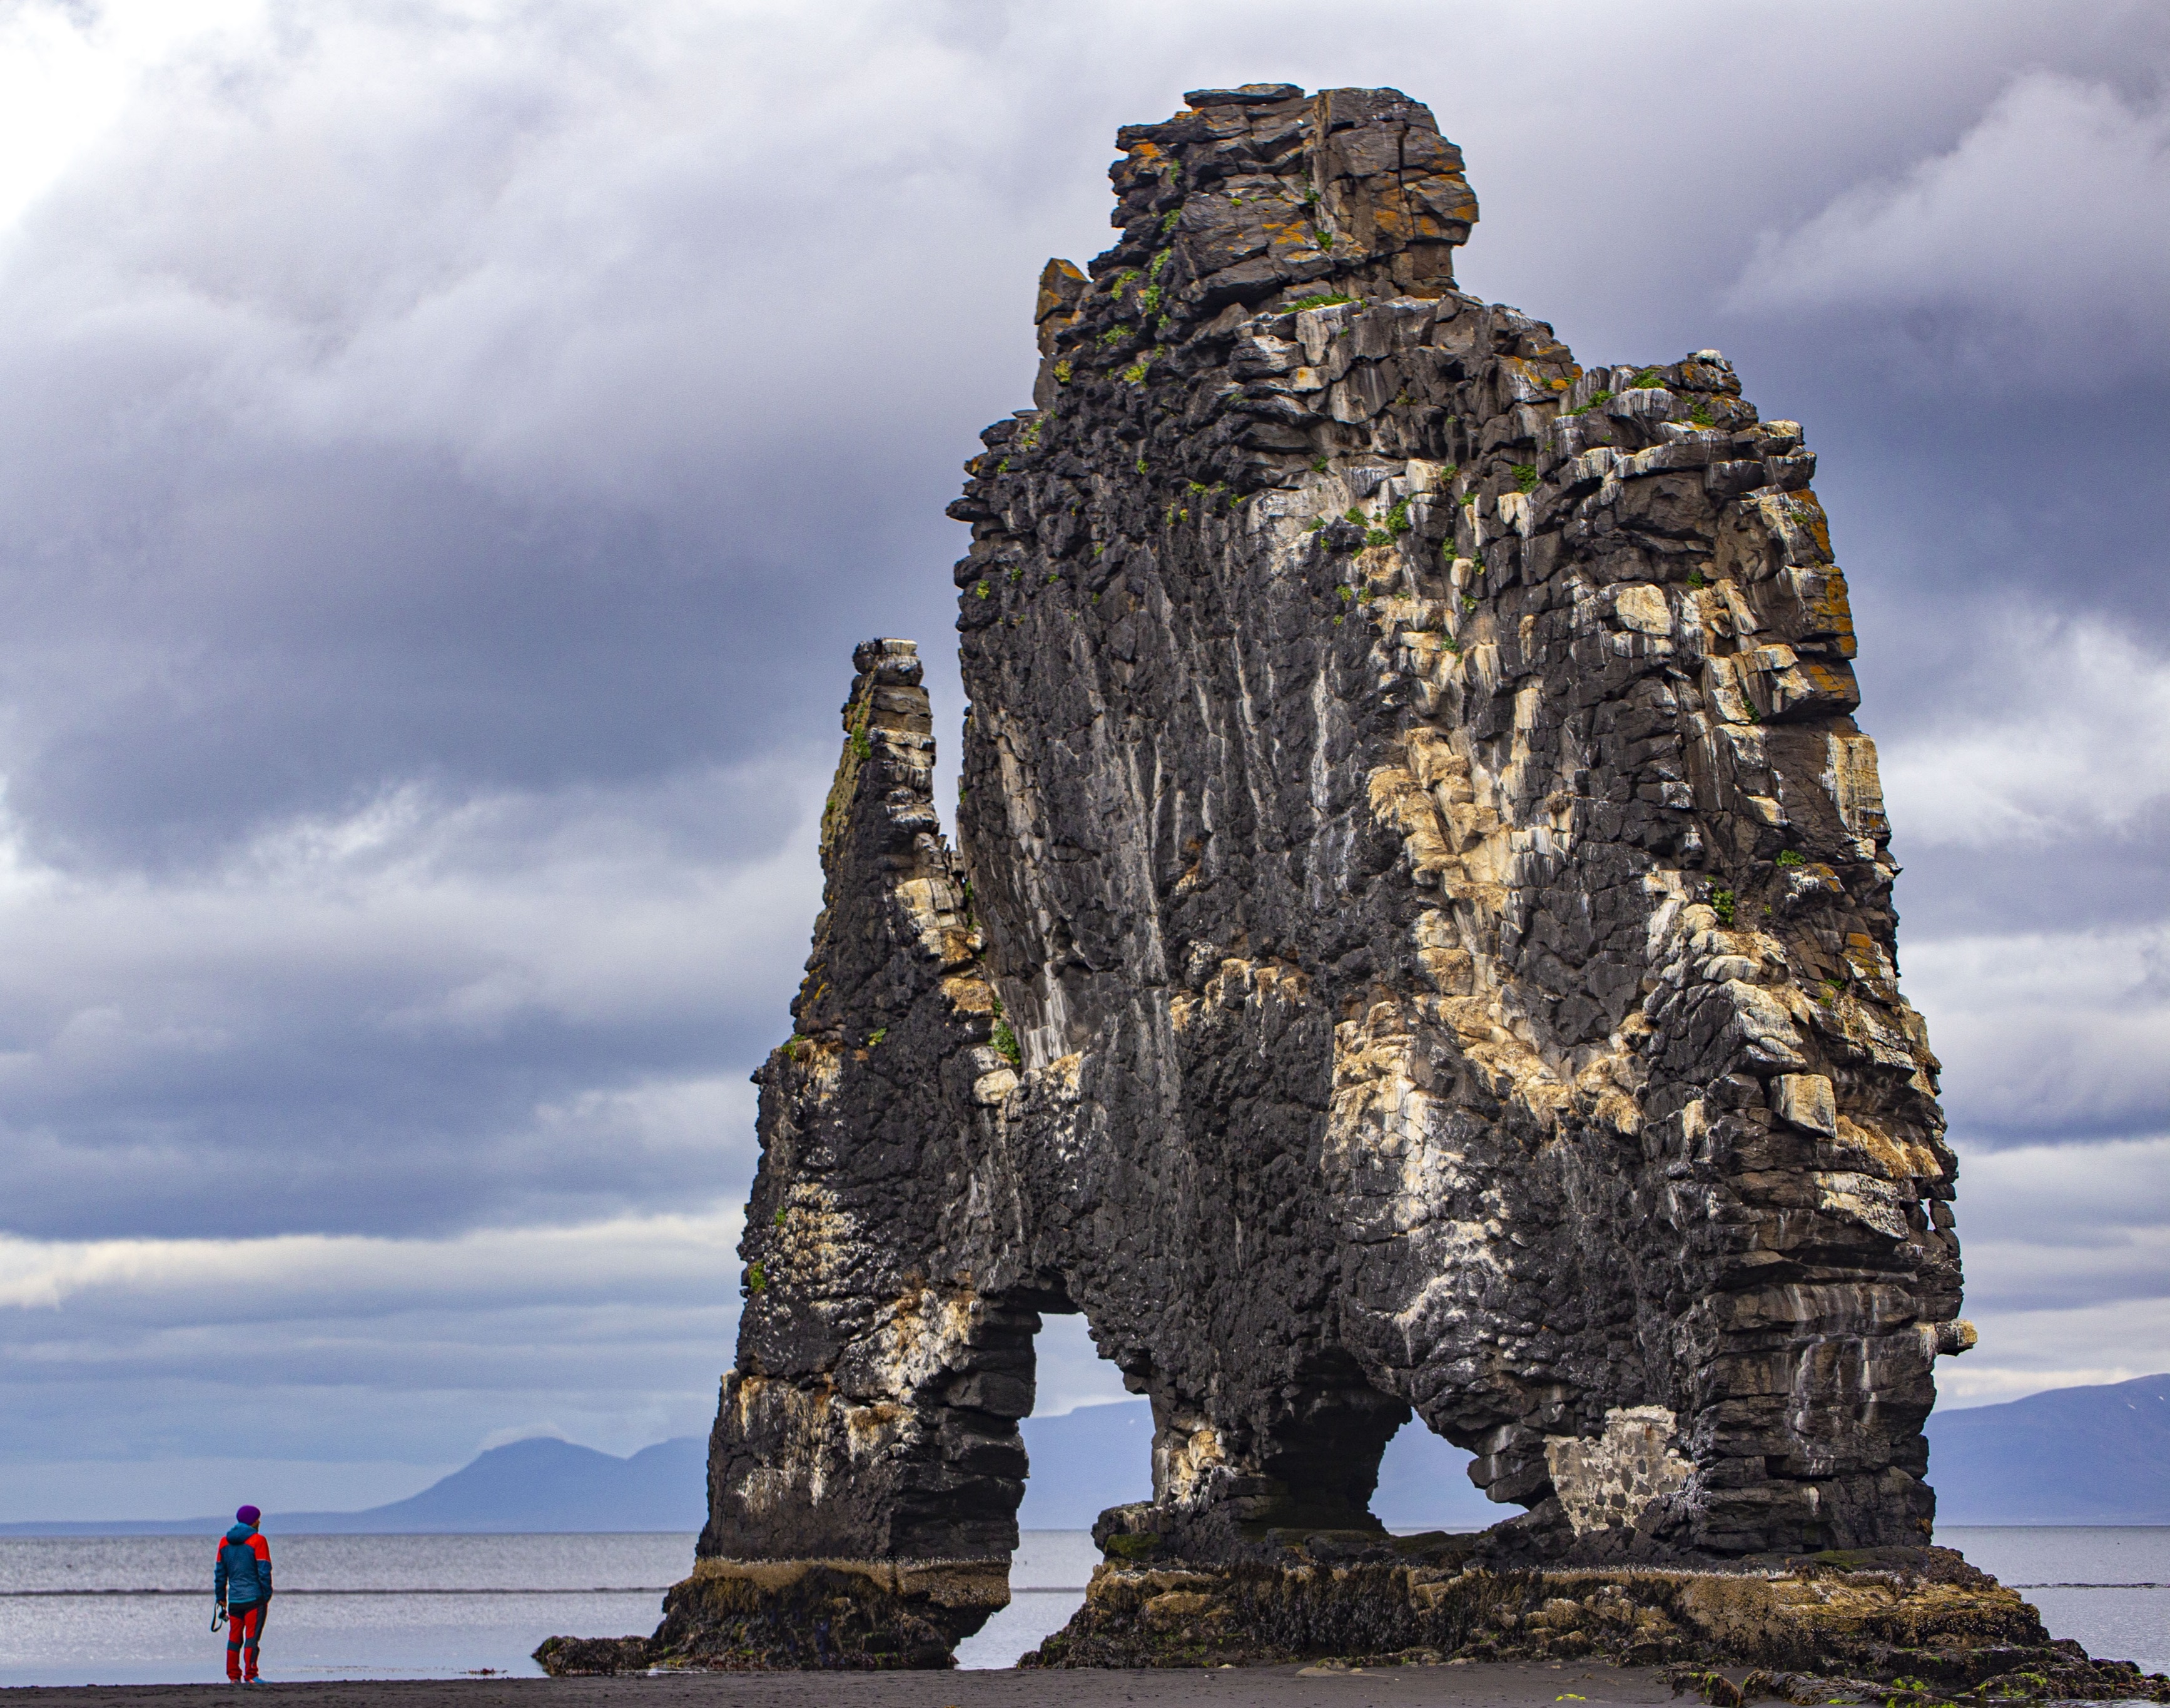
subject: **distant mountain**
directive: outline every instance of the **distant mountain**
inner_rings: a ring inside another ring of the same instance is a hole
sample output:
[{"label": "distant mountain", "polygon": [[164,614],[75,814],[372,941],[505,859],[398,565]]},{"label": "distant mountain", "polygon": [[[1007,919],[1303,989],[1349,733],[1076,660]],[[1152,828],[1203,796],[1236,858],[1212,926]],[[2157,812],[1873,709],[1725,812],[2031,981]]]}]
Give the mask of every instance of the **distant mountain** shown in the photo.
[{"label": "distant mountain", "polygon": [[[706,1442],[695,1437],[668,1440],[623,1459],[555,1438],[530,1438],[485,1452],[468,1465],[406,1500],[359,1512],[270,1512],[265,1525],[269,1534],[459,1534],[698,1531],[706,1518]],[[228,1516],[174,1521],[0,1524],[0,1534],[216,1534],[232,1523]]]},{"label": "distant mountain", "polygon": [[278,1525],[290,1532],[357,1534],[694,1532],[706,1522],[706,1442],[698,1437],[669,1439],[623,1459],[560,1440],[544,1438],[521,1441],[484,1453],[467,1466],[409,1499],[354,1513],[300,1513],[279,1516]]},{"label": "distant mountain", "polygon": [[[698,1531],[705,1519],[706,1443],[698,1438],[665,1441],[624,1459],[553,1438],[532,1438],[491,1450],[411,1498],[359,1512],[270,1512],[265,1523],[270,1534],[449,1534]],[[1106,1507],[1150,1497],[1152,1422],[1147,1401],[1086,1405],[1063,1416],[1027,1419],[1021,1426],[1032,1469],[1019,1517],[1021,1529],[1087,1529]],[[1462,1469],[1469,1458],[1414,1424],[1387,1448],[1374,1508],[1389,1525],[1481,1526],[1505,1515],[1469,1486]],[[0,1524],[0,1534],[216,1534],[228,1527],[230,1517],[211,1516],[177,1521],[45,1522]]]},{"label": "distant mountain", "polygon": [[1938,1524],[2170,1524],[2170,1373],[2110,1384],[2053,1389],[2003,1404],[1932,1413],[1926,1429],[1932,1448],[1928,1479],[1937,1493]]}]

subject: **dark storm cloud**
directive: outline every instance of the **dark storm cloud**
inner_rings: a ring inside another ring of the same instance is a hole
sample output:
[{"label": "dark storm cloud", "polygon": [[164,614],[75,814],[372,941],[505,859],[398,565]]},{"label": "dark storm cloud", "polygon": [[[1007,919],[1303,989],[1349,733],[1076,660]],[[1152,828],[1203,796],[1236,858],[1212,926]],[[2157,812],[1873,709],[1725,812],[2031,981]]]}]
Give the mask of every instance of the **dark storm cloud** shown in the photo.
[{"label": "dark storm cloud", "polygon": [[[1863,721],[1881,742],[1900,838],[1909,985],[1946,1060],[1977,1293],[2015,1325],[1974,1392],[2139,1357],[2088,1312],[2133,1288],[2162,1218],[2128,1194],[2120,1259],[2079,1261],[2072,1236],[2099,1211],[2059,1200],[2029,1222],[2024,1159],[2056,1154],[2107,1178],[2146,1170],[2170,1122],[2162,831],[2170,787],[2170,613],[2151,492],[2164,460],[2167,18],[2151,6],[1373,7],[1355,28],[1302,4],[538,4],[272,5],[255,21],[161,53],[115,120],[0,238],[0,749],[8,838],[0,873],[0,1143],[8,1168],[0,1357],[38,1375],[40,1454],[102,1405],[101,1452],[126,1454],[132,1404],[250,1346],[292,1372],[275,1430],[296,1457],[458,1459],[489,1430],[545,1422],[619,1445],[710,1405],[735,1305],[730,1238],[653,1239],[655,1216],[727,1216],[751,1169],[749,1067],[780,1036],[817,894],[811,841],[852,642],[875,632],[921,639],[945,738],[961,709],[948,642],[959,529],[940,516],[981,426],[1029,400],[1031,288],[1042,259],[1104,248],[1112,129],[1173,110],[1184,87],[1255,78],[1398,84],[1435,105],[1484,202],[1464,282],[1552,319],[1585,361],[1655,360],[1718,343],[1766,413],[1804,422],[1863,626]],[[233,1307],[216,1242],[253,1237],[291,1311]],[[564,1304],[540,1279],[580,1227],[598,1228],[593,1293]],[[355,1250],[419,1278],[424,1297],[393,1300],[343,1267]],[[456,1256],[464,1240],[500,1240],[489,1276]],[[188,1399],[155,1451],[189,1454]],[[643,1329],[675,1297],[694,1327]],[[322,1384],[358,1384],[328,1425]]]}]

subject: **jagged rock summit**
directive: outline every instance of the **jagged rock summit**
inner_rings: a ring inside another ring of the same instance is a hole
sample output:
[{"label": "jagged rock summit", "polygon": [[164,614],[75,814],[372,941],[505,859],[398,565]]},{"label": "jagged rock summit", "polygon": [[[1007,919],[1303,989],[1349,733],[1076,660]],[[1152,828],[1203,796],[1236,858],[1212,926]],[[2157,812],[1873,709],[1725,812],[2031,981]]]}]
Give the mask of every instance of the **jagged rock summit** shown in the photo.
[{"label": "jagged rock summit", "polygon": [[[1187,112],[1119,133],[1117,244],[1085,271],[1050,261],[1039,291],[1037,406],[989,429],[954,514],[974,528],[957,580],[967,715],[956,853],[939,833],[927,704],[911,642],[862,645],[821,844],[827,891],[788,1041],[760,1070],[762,1162],[742,1242],[747,1302],[712,1443],[710,1521],[656,1638],[621,1657],[716,1665],[935,1665],[1005,1600],[1040,1316],[1082,1310],[1101,1351],[1153,1405],[1152,1501],[1103,1515],[1106,1566],[1049,1664],[1456,1647],[1676,1657],[1743,1647],[1723,1631],[1786,1627],[1751,1658],[1803,1663],[1819,1618],[1857,1668],[1896,1641],[2043,1654],[2033,1611],[1929,1545],[1932,1360],[1968,1346],[1935,1059],[1896,983],[1891,865],[1872,742],[1857,729],[1848,603],[1797,426],[1760,419],[1721,356],[1585,369],[1541,322],[1457,291],[1451,261],[1478,216],[1457,149],[1398,91],[1263,86],[1192,94]],[[1471,1475],[1518,1517],[1482,1538],[1389,1539],[1367,1510],[1382,1446],[1412,1415],[1477,1455]],[[1818,1556],[1803,1572],[1876,1569],[1843,1614],[1826,1592],[1697,1599],[1697,1572]]]}]

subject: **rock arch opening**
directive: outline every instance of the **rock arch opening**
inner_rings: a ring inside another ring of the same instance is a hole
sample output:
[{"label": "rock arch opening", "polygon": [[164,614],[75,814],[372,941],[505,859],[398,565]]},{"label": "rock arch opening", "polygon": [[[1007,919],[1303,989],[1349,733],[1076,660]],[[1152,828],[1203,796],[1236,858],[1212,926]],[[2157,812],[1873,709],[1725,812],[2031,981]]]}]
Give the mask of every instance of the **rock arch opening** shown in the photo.
[{"label": "rock arch opening", "polygon": [[1515,1509],[1493,1503],[1472,1481],[1468,1470],[1475,1454],[1454,1445],[1414,1415],[1387,1443],[1382,1458],[1371,1509],[1390,1531],[1403,1533],[1437,1530],[1459,1531],[1480,1529],[1513,1515]]},{"label": "rock arch opening", "polygon": [[1041,1329],[1034,1341],[1035,1399],[1034,1412],[1021,1422],[1029,1466],[1024,1499],[1017,1515],[1020,1531],[1088,1532],[1106,1508],[1151,1498],[1152,1432],[1149,1401],[1127,1390],[1116,1368],[1099,1353],[1082,1313],[1061,1314],[1044,1311]]}]

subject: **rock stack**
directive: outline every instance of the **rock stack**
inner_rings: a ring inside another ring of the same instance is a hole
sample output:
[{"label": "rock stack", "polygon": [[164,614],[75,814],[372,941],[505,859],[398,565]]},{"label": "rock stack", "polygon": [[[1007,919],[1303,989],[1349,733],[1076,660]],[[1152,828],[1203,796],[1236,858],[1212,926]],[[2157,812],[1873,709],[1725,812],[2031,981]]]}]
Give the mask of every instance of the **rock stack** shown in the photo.
[{"label": "rock stack", "polygon": [[[1847,592],[1798,426],[1760,417],[1719,353],[1584,367],[1542,322],[1458,292],[1451,260],[1478,216],[1457,149],[1398,91],[1265,86],[1194,93],[1175,119],[1120,132],[1114,248],[1041,276],[1035,406],[988,429],[953,514],[974,530],[957,575],[966,715],[956,852],[938,831],[926,702],[909,642],[862,646],[822,844],[827,891],[789,1040],[760,1071],[762,1159],[743,1240],[746,1310],[715,1430],[701,1561],[644,1657],[693,1664],[926,1665],[1004,1601],[1040,1316],[1076,1311],[1154,1415],[1152,1501],[1104,1514],[1093,1601],[1043,1658],[1065,1663],[1552,1644],[1670,1659],[1724,1654],[1732,1626],[1636,1574],[1869,1572],[1885,1625],[1948,1646],[2038,1654],[2032,1611],[1930,1546],[1926,1443],[1933,1358],[1968,1347],[1935,1057],[1897,983],[1891,864],[1873,742],[1858,729]],[[1471,1475],[1516,1517],[1478,1539],[1390,1539],[1368,1510],[1382,1448],[1412,1415],[1476,1456]],[[1741,1659],[1806,1664],[1815,1642],[1774,1638]]]}]

